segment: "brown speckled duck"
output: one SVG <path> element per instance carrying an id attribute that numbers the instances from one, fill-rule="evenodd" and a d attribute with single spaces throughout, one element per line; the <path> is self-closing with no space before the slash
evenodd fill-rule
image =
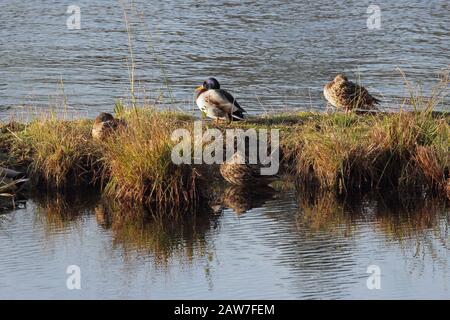
<path id="1" fill-rule="evenodd" d="M 235 153 L 229 160 L 220 165 L 220 172 L 223 178 L 230 183 L 236 185 L 243 185 L 262 186 L 267 185 L 274 181 L 279 177 L 275 175 L 274 176 L 268 175 L 261 175 L 260 170 L 261 166 L 254 164 L 248 164 L 247 161 L 244 161 L 244 157 L 238 153 Z"/>
<path id="2" fill-rule="evenodd" d="M 234 120 L 243 120 L 245 111 L 231 94 L 220 88 L 219 82 L 214 78 L 207 78 L 201 87 L 196 88 L 196 103 L 199 109 L 208 117 L 216 120 L 217 123 L 219 119 L 230 122 Z"/>
<path id="3" fill-rule="evenodd" d="M 325 85 L 323 93 L 327 101 L 335 107 L 343 109 L 347 112 L 355 109 L 368 110 L 378 110 L 375 105 L 380 103 L 380 100 L 374 98 L 364 87 L 349 81 L 343 74 L 338 74 L 331 82 Z"/>
<path id="4" fill-rule="evenodd" d="M 92 132 L 92 137 L 97 140 L 101 140 L 104 139 L 119 128 L 121 127 L 123 128 L 127 126 L 124 120 L 117 119 L 112 115 L 110 113 L 106 113 L 102 112 L 96 118 L 93 125 Z"/>

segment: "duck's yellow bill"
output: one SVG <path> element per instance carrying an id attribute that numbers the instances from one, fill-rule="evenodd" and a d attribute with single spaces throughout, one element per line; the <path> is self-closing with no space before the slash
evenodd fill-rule
<path id="1" fill-rule="evenodd" d="M 200 86 L 196 88 L 195 91 L 199 91 L 203 89 L 203 86 Z"/>

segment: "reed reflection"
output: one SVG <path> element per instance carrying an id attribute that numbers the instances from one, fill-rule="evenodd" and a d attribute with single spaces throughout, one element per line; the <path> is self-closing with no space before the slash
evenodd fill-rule
<path id="1" fill-rule="evenodd" d="M 36 219 L 43 224 L 46 231 L 56 231 L 71 227 L 72 225 L 76 225 L 81 221 L 81 217 L 90 214 L 100 200 L 100 196 L 97 192 L 87 189 L 85 191 L 77 190 L 77 192 L 56 192 L 52 193 L 42 192 L 36 192 L 30 197 L 36 205 Z"/>
<path id="2" fill-rule="evenodd" d="M 299 213 L 296 218 L 298 225 L 303 227 L 308 226 L 311 230 L 330 231 L 336 230 L 338 226 L 346 226 L 350 232 L 362 221 L 372 221 L 375 228 L 389 239 L 400 240 L 416 237 L 430 230 L 437 230 L 440 224 L 444 223 L 448 226 L 449 209 L 445 201 L 439 199 L 403 198 L 399 195 L 379 194 L 370 194 L 360 197 L 341 199 L 336 197 L 331 193 L 319 193 L 312 196 L 298 197 Z"/>
<path id="3" fill-rule="evenodd" d="M 117 204 L 113 201 L 102 200 L 99 195 L 91 194 L 66 194 L 56 193 L 43 195 L 35 195 L 32 200 L 37 204 L 38 220 L 43 224 L 48 236 L 56 232 L 71 228 L 81 231 L 83 227 L 82 221 L 86 219 L 90 223 L 94 222 L 101 228 L 111 233 L 111 248 L 123 250 L 125 256 L 132 254 L 152 256 L 156 265 L 168 265 L 172 258 L 176 258 L 186 263 L 192 263 L 195 259 L 211 255 L 211 245 L 208 241 L 208 235 L 216 229 L 219 216 L 212 214 L 210 210 L 203 210 L 191 215 L 174 215 L 169 218 L 150 212 L 138 207 L 126 208 Z"/>
<path id="4" fill-rule="evenodd" d="M 415 270 L 419 265 L 424 269 L 426 258 L 444 268 L 448 268 L 448 255 L 444 252 L 448 250 L 450 237 L 449 228 L 449 221 L 450 211 L 446 202 L 438 199 L 405 198 L 399 195 L 385 194 L 368 194 L 361 198 L 341 200 L 330 194 L 322 194 L 314 197 L 299 199 L 299 212 L 296 216 L 296 230 L 300 232 L 313 235 L 323 231 L 329 234 L 339 234 L 350 239 L 356 239 L 366 237 L 367 245 L 373 247 L 381 245 L 386 248 L 392 246 L 398 247 L 407 261 L 412 259 Z M 369 238 L 365 236 L 364 231 L 367 226 L 376 232 Z"/>
<path id="5" fill-rule="evenodd" d="M 172 258 L 176 257 L 180 258 L 185 262 L 191 262 L 196 258 L 200 258 L 205 256 L 210 253 L 211 246 L 208 242 L 208 236 L 217 226 L 217 222 L 218 216 L 212 215 L 210 211 L 200 211 L 195 214 L 189 215 L 178 215 L 168 218 L 160 215 L 156 215 L 142 209 L 130 208 L 124 208 L 119 206 L 115 206 L 110 203 L 100 202 L 95 209 L 97 221 L 103 227 L 111 230 L 113 246 L 121 248 L 126 251 L 132 250 L 141 254 L 149 254 L 154 257 L 155 263 L 164 265 L 169 263 Z"/>

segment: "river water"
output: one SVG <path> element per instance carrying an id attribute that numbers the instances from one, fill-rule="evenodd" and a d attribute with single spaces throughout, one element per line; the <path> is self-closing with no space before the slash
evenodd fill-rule
<path id="1" fill-rule="evenodd" d="M 76 3 L 81 9 L 81 30 L 69 30 L 66 25 L 68 7 L 73 2 L 60 0 L 26 1 L 1 0 L 0 5 L 0 118 L 8 118 L 12 113 L 44 110 L 49 107 L 73 109 L 77 115 L 93 117 L 100 111 L 111 111 L 117 99 L 130 100 L 129 72 L 130 58 L 124 12 L 131 29 L 135 70 L 135 92 L 139 100 L 188 111 L 194 110 L 193 89 L 209 76 L 216 76 L 250 113 L 259 114 L 267 111 L 325 109 L 322 86 L 340 71 L 360 81 L 384 101 L 382 108 L 395 109 L 406 93 L 400 67 L 411 82 L 422 84 L 424 92 L 428 93 L 450 61 L 449 1 L 384 1 L 380 3 L 381 19 L 380 29 L 367 27 L 369 1 L 200 1 L 135 1 L 132 7 L 127 1 L 80 0 Z M 450 298 L 449 208 L 443 204 L 430 201 L 409 204 L 379 196 L 364 197 L 355 203 L 342 203 L 329 196 L 305 199 L 291 190 L 278 192 L 267 199 L 252 201 L 235 195 L 229 189 L 223 210 L 211 215 L 197 215 L 174 222 L 156 221 L 131 214 L 129 219 L 109 213 L 99 198 L 88 196 L 31 198 L 18 209 L 0 214 L 0 298 L 270 298 L 279 299 L 312 298 Z M 77 265 L 81 271 L 81 290 L 69 290 L 66 285 L 69 265 Z M 370 289 L 370 278 L 374 266 L 380 273 L 380 289 Z"/>
<path id="2" fill-rule="evenodd" d="M 371 1 L 289 1 L 279 0 L 245 1 L 222 0 L 216 1 L 134 1 L 134 6 L 127 0 L 80 0 L 75 3 L 80 9 L 80 29 L 67 29 L 67 19 L 72 15 L 66 12 L 72 2 L 59 0 L 27 1 L 2 0 L 0 4 L 0 116 L 9 116 L 5 109 L 20 106 L 42 108 L 68 106 L 82 115 L 95 116 L 98 111 L 112 111 L 116 99 L 130 100 L 129 72 L 130 58 L 125 19 L 130 26 L 134 51 L 135 77 L 135 93 L 140 99 L 166 107 L 194 110 L 193 89 L 209 76 L 215 76 L 238 100 L 245 109 L 254 114 L 287 109 L 324 109 L 326 104 L 322 94 L 323 85 L 341 71 L 352 79 L 360 81 L 382 100 L 384 109 L 397 109 L 403 97 L 408 96 L 399 68 L 404 71 L 408 80 L 423 87 L 424 94 L 429 94 L 432 86 L 436 84 L 440 72 L 448 68 L 450 61 L 450 42 L 449 3 L 445 0 L 419 1 L 392 0 L 379 3 L 381 21 L 378 26 L 367 19 L 373 14 L 367 12 Z"/>
<path id="3" fill-rule="evenodd" d="M 424 201 L 410 203 L 379 196 L 367 196 L 357 201 L 345 202 L 337 201 L 331 196 L 303 199 L 292 191 L 277 192 L 255 201 L 235 195 L 232 187 L 224 192 L 224 208 L 208 215 L 198 214 L 174 222 L 141 217 L 134 212 L 122 212 L 118 215 L 112 214 L 98 198 L 90 196 L 65 196 L 41 197 L 28 200 L 24 207 L 0 216 L 0 298 L 53 298 L 76 299 L 80 298 L 209 299 L 223 298 L 232 299 L 285 299 L 450 298 L 449 208 L 438 202 Z M 66 283 L 70 275 L 65 272 L 70 265 L 77 265 L 81 271 L 81 290 L 68 290 Z M 374 270 L 379 270 L 379 289 L 373 288 Z"/>

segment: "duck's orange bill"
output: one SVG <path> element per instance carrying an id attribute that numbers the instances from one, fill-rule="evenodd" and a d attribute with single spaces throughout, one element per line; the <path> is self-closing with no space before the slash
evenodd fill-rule
<path id="1" fill-rule="evenodd" d="M 200 86 L 196 88 L 195 91 L 199 91 L 203 90 L 203 86 Z"/>

